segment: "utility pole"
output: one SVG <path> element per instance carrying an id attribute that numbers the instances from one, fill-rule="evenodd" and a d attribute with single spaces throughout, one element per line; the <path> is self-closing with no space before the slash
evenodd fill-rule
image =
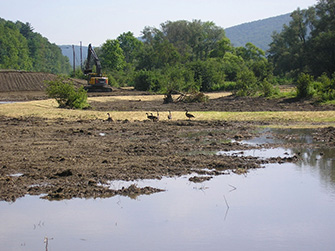
<path id="1" fill-rule="evenodd" d="M 73 73 L 75 77 L 75 49 L 74 45 L 72 45 L 73 53 Z"/>
<path id="2" fill-rule="evenodd" d="M 83 69 L 83 64 L 82 51 L 82 41 L 80 41 L 80 55 L 81 69 Z"/>

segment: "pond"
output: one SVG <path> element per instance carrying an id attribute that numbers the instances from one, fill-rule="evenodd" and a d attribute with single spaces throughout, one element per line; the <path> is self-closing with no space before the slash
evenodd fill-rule
<path id="1" fill-rule="evenodd" d="M 294 149 L 276 148 L 244 151 L 244 155 L 262 156 L 291 155 L 299 153 L 301 160 L 296 163 L 268 164 L 263 168 L 249 171 L 246 175 L 229 174 L 218 176 L 201 183 L 191 183 L 188 178 L 194 175 L 177 178 L 165 178 L 161 180 L 145 180 L 134 182 L 113 182 L 110 187 L 117 188 L 135 183 L 139 186 L 149 186 L 165 189 L 165 192 L 131 198 L 119 196 L 106 199 L 78 199 L 58 201 L 49 201 L 30 196 L 19 199 L 14 203 L 0 202 L 0 236 L 1 250 L 271 250 L 332 250 L 335 244 L 334 234 L 335 226 L 335 149 Z M 243 143 L 258 144 L 258 140 L 254 139 Z M 224 153 L 219 154 L 242 154 L 240 153 Z M 268 136 L 262 140 L 270 140 Z M 306 141 L 311 140 L 306 135 Z"/>

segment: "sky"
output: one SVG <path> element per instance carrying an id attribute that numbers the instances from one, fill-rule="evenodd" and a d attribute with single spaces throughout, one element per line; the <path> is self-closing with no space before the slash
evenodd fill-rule
<path id="1" fill-rule="evenodd" d="M 195 19 L 203 21 L 213 21 L 218 27 L 227 28 L 244 23 L 290 13 L 298 8 L 304 9 L 317 4 L 317 0 L 212 0 L 97 0 L 93 1 L 83 0 L 0 0 L 0 17 L 6 20 L 26 22 L 30 23 L 34 30 L 44 36 L 52 43 L 59 45 L 79 45 L 81 41 L 85 47 L 90 43 L 94 46 L 99 46 L 109 39 L 116 39 L 120 34 L 130 31 L 137 37 L 141 36 L 141 31 L 147 26 L 160 28 L 160 24 L 169 21 L 185 20 L 190 21 Z"/>

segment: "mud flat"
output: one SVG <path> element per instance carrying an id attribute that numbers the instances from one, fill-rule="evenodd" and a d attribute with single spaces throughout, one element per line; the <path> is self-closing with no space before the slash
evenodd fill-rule
<path id="1" fill-rule="evenodd" d="M 161 189 L 152 187 L 139 188 L 135 186 L 113 190 L 108 185 L 111 181 L 122 180 L 126 181 L 146 179 L 162 179 L 162 177 L 177 177 L 193 173 L 204 178 L 194 178 L 194 182 L 200 182 L 216 175 L 223 175 L 231 173 L 244 174 L 250 169 L 263 167 L 265 163 L 298 161 L 299 156 L 286 157 L 275 159 L 263 159 L 247 156 L 238 156 L 216 155 L 220 151 L 245 150 L 261 146 L 242 144 L 241 140 L 249 139 L 260 135 L 262 128 L 269 126 L 271 122 L 267 121 L 200 120 L 174 119 L 170 121 L 166 119 L 155 122 L 146 119 L 145 112 L 159 110 L 183 111 L 186 107 L 193 111 L 257 111 L 261 110 L 300 111 L 334 110 L 333 106 L 326 107 L 315 104 L 311 101 L 269 100 L 262 98 L 238 98 L 226 95 L 210 100 L 206 104 L 198 103 L 191 104 L 177 103 L 163 105 L 161 100 L 154 99 L 149 101 L 133 99 L 134 91 L 121 91 L 127 98 L 112 102 L 91 100 L 91 112 L 122 111 L 132 111 L 143 112 L 143 120 L 133 120 L 129 118 L 119 119 L 109 122 L 103 119 L 72 119 L 39 117 L 33 114 L 29 116 L 0 116 L 0 200 L 11 201 L 26 195 L 37 195 L 50 200 L 60 199 L 109 197 L 119 194 L 133 196 L 161 192 Z M 319 123 L 316 127 L 326 127 L 312 129 L 311 134 L 323 144 L 334 147 L 335 129 L 326 123 Z M 24 97 L 24 92 L 14 92 L 18 99 Z M 2 91 L 3 100 L 11 100 L 7 93 Z M 295 137 L 294 132 L 288 132 L 284 137 Z M 44 98 L 38 95 L 34 99 Z"/>

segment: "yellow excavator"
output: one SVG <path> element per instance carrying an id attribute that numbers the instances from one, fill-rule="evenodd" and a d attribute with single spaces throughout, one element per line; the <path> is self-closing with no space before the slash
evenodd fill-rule
<path id="1" fill-rule="evenodd" d="M 108 78 L 103 76 L 101 72 L 102 70 L 101 64 L 99 59 L 91 44 L 89 44 L 88 49 L 88 54 L 84 70 L 84 74 L 87 75 L 88 79 L 88 85 L 83 88 L 89 92 L 111 92 L 112 88 L 108 85 Z M 96 67 L 96 73 L 93 73 L 92 66 L 91 68 L 92 62 L 93 61 Z"/>

